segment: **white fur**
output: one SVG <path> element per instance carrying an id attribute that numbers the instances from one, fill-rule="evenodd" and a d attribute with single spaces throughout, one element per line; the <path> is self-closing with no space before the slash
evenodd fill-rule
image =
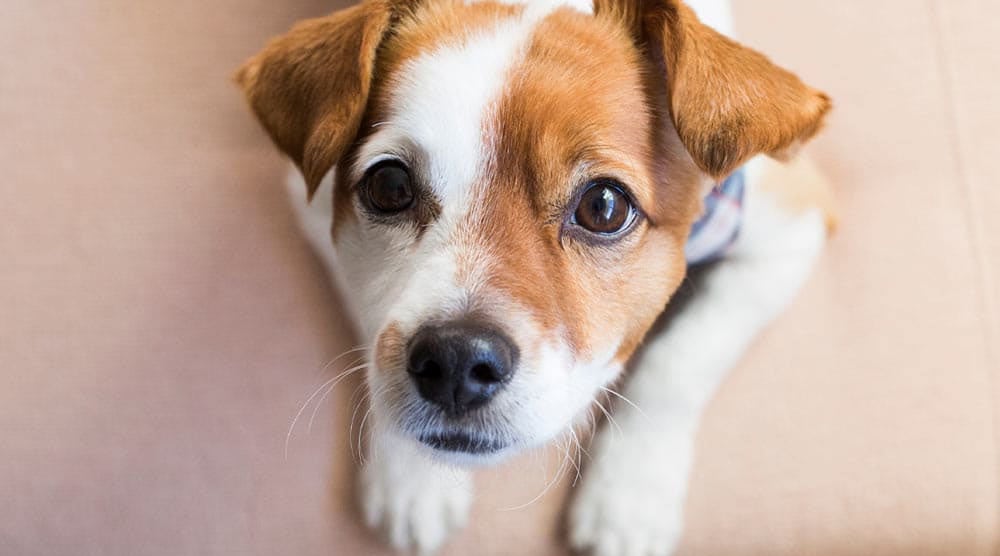
<path id="1" fill-rule="evenodd" d="M 435 553 L 452 534 L 466 523 L 472 500 L 472 482 L 470 473 L 466 470 L 440 465 L 419 451 L 410 440 L 401 437 L 388 430 L 380 430 L 373 438 L 369 451 L 370 459 L 361 472 L 362 504 L 366 524 L 373 529 L 379 531 L 392 547 L 401 551 L 413 551 L 421 555 Z"/>
<path id="2" fill-rule="evenodd" d="M 361 148 L 359 155 L 360 165 L 366 168 L 387 154 L 414 151 L 409 158 L 417 158 L 415 166 L 423 169 L 423 177 L 445 207 L 464 209 L 462 201 L 477 176 L 480 164 L 484 159 L 482 130 L 488 107 L 500 94 L 507 69 L 513 62 L 524 39 L 524 30 L 514 22 L 507 22 L 459 45 L 446 46 L 423 55 L 406 65 L 392 91 L 390 106 L 391 112 Z"/>
<path id="3" fill-rule="evenodd" d="M 598 556 L 646 556 L 671 554 L 681 535 L 683 508 L 698 422 L 712 394 L 758 332 L 780 312 L 797 293 L 821 251 L 825 237 L 825 224 L 818 210 L 791 216 L 757 187 L 756 161 L 749 167 L 745 223 L 733 253 L 710 270 L 699 293 L 660 336 L 651 339 L 623 393 L 639 408 L 620 404 L 614 415 L 622 433 L 606 430 L 599 434 L 591 451 L 593 458 L 571 510 L 570 537 L 575 548 L 590 549 Z"/>

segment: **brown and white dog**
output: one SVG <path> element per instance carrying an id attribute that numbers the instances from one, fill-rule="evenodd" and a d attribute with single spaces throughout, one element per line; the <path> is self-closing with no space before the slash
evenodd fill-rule
<path id="1" fill-rule="evenodd" d="M 278 147 L 294 161 L 304 178 L 295 187 L 306 231 L 335 276 L 368 349 L 373 431 L 361 482 L 366 519 L 398 548 L 432 553 L 463 523 L 472 499 L 468 465 L 489 463 L 569 434 L 630 363 L 631 372 L 615 415 L 620 431 L 599 433 L 590 452 L 592 458 L 569 512 L 571 544 L 602 556 L 668 554 L 680 536 L 683 504 L 698 418 L 716 387 L 758 331 L 791 300 L 820 253 L 833 217 L 824 185 L 804 162 L 782 166 L 761 155 L 785 157 L 816 133 L 830 105 L 826 96 L 730 38 L 726 0 L 703 0 L 692 8 L 676 0 L 547 0 L 520 2 L 444 0 L 365 0 L 359 5 L 297 25 L 247 62 L 236 75 L 256 115 Z M 706 269 L 697 293 L 662 331 L 649 332 L 686 275 L 685 243 L 713 185 L 740 168 L 747 178 L 741 228 L 726 257 Z"/>

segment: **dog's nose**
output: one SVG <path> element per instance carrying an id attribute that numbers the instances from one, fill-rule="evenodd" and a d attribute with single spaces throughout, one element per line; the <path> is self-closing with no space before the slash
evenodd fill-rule
<path id="1" fill-rule="evenodd" d="M 458 321 L 444 324 L 422 327 L 410 341 L 408 353 L 408 370 L 422 397 L 438 405 L 451 415 L 460 415 L 484 404 L 492 398 L 512 376 L 518 353 L 514 345 L 504 334 L 493 328 L 479 323 Z"/>

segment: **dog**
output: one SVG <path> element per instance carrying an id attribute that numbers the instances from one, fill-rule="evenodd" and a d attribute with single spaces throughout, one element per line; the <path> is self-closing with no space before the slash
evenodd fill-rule
<path id="1" fill-rule="evenodd" d="M 568 434 L 600 398 L 619 400 L 614 417 L 621 432 L 599 431 L 593 442 L 590 461 L 568 511 L 568 539 L 573 548 L 602 556 L 669 554 L 682 532 L 682 512 L 698 420 L 714 391 L 757 333 L 789 303 L 814 266 L 835 220 L 828 187 L 806 159 L 781 164 L 818 132 L 832 104 L 826 95 L 732 38 L 726 1 L 703 0 L 692 7 L 677 0 L 363 0 L 360 4 L 292 27 L 244 64 L 235 77 L 265 131 L 298 168 L 293 193 L 313 248 L 324 258 L 367 347 L 366 381 L 372 408 L 368 458 L 360 473 L 363 517 L 398 549 L 433 554 L 465 522 L 472 498 L 471 467 L 490 464 Z M 655 327 L 690 268 L 703 276 L 693 296 L 663 327 Z M 631 370 L 621 392 L 613 389 L 627 364 Z"/>

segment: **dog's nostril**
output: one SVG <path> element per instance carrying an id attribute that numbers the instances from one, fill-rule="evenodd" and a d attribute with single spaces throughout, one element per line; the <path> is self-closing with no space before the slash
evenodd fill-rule
<path id="1" fill-rule="evenodd" d="M 509 339 L 499 331 L 481 324 L 463 321 L 424 326 L 411 339 L 408 349 L 408 371 L 422 397 L 438 405 L 451 414 L 459 415 L 486 403 L 510 380 L 517 363 L 517 349 Z"/>
<path id="2" fill-rule="evenodd" d="M 429 379 L 434 379 L 439 378 L 444 374 L 441 367 L 435 360 L 427 360 L 417 370 L 416 374 L 421 377 Z"/>
<path id="3" fill-rule="evenodd" d="M 503 377 L 498 373 L 494 367 L 485 363 L 480 363 L 473 366 L 470 372 L 470 375 L 474 380 L 484 384 L 490 384 L 500 382 Z"/>

